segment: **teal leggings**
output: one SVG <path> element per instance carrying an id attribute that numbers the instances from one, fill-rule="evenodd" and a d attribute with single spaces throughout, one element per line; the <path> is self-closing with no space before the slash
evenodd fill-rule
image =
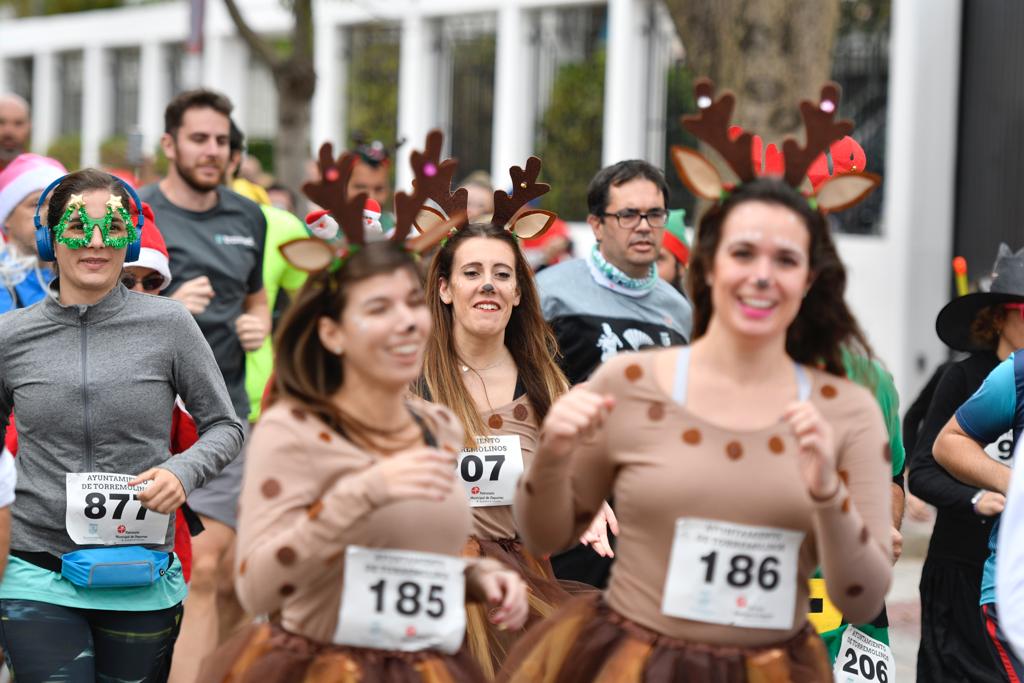
<path id="1" fill-rule="evenodd" d="M 17 683 L 41 683 L 45 681 L 102 682 L 128 681 L 150 683 L 167 681 L 173 648 L 179 631 L 182 612 L 181 604 L 163 610 L 134 612 L 81 609 L 28 600 L 0 599 L 0 639 L 7 665 Z"/>

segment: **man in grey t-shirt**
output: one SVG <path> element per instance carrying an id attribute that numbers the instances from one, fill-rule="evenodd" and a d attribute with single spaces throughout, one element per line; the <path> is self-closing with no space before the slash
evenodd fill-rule
<path id="1" fill-rule="evenodd" d="M 259 206 L 220 185 L 228 161 L 231 104 L 223 95 L 203 89 L 179 94 L 167 105 L 162 148 L 170 163 L 167 176 L 158 183 L 140 189 L 140 197 L 151 205 L 168 247 L 173 281 L 169 297 L 182 302 L 196 319 L 215 356 L 239 418 L 247 418 L 249 403 L 245 388 L 245 352 L 259 348 L 270 330 L 270 315 L 261 275 L 266 224 Z M 232 568 L 237 503 L 245 457 L 241 454 L 216 478 L 189 495 L 188 503 L 201 517 L 206 531 L 193 539 L 193 575 L 177 647 L 185 656 L 173 657 L 171 680 L 196 680 L 199 664 L 218 644 L 217 633 L 228 635 L 244 616 L 233 595 Z"/>

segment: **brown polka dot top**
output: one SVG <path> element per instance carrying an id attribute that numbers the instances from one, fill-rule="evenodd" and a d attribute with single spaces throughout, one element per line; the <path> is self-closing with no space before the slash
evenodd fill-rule
<path id="1" fill-rule="evenodd" d="M 890 580 L 890 464 L 881 456 L 888 439 L 879 408 L 869 392 L 853 383 L 806 367 L 811 400 L 834 428 L 841 483 L 836 494 L 825 501 L 811 500 L 800 472 L 795 438 L 786 423 L 759 430 L 729 431 L 701 419 L 666 394 L 653 378 L 653 352 L 620 354 L 597 370 L 588 388 L 615 395 L 617 404 L 602 428 L 569 458 L 545 457 L 542 446 L 516 492 L 515 511 L 521 535 L 534 553 L 551 553 L 572 545 L 604 500 L 613 497 L 621 532 L 606 598 L 611 607 L 624 616 L 661 634 L 693 642 L 753 646 L 778 642 L 803 627 L 808 607 L 807 579 L 820 563 L 834 604 L 854 623 L 871 621 L 879 611 Z M 794 623 L 791 630 L 747 628 L 694 621 L 662 614 L 661 605 L 677 518 L 705 518 L 739 524 L 795 530 L 806 534 L 799 551 Z"/>
<path id="2" fill-rule="evenodd" d="M 239 511 L 236 587 L 242 605 L 253 615 L 279 612 L 283 628 L 319 641 L 330 641 L 337 624 L 343 580 L 344 551 L 348 545 L 413 550 L 458 556 L 471 529 L 471 512 L 461 485 L 453 476 L 452 492 L 441 503 L 421 499 L 386 503 L 382 482 L 370 468 L 379 456 L 362 451 L 318 419 L 284 399 L 263 413 L 248 446 Z M 411 398 L 409 404 L 443 448 L 453 452 L 463 443 L 462 427 L 446 408 Z"/>
<path id="3" fill-rule="evenodd" d="M 537 448 L 539 431 L 536 414 L 528 398 L 525 394 L 508 404 L 482 415 L 484 423 L 488 425 L 493 436 L 514 435 L 519 437 L 524 464 L 524 472 L 529 468 Z M 514 539 L 518 537 L 511 505 L 503 506 L 479 507 L 473 508 L 474 527 L 473 534 L 478 538 L 488 540 Z"/>

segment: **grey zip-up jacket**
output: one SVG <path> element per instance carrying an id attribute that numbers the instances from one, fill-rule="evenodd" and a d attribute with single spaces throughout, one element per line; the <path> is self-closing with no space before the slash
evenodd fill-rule
<path id="1" fill-rule="evenodd" d="M 213 477 L 241 451 L 244 429 L 234 412 L 223 379 L 209 347 L 190 313 L 177 301 L 129 291 L 119 284 L 96 305 L 60 305 L 54 282 L 46 299 L 33 306 L 0 315 L 0 440 L 14 410 L 19 438 L 16 501 L 12 508 L 11 549 L 59 554 L 79 549 L 65 531 L 66 473 L 91 472 L 137 474 L 157 465 L 174 473 L 187 494 Z M 185 452 L 171 457 L 169 449 L 172 417 L 176 395 L 180 395 L 199 428 L 199 441 Z M 173 544 L 175 516 L 171 514 L 164 544 L 155 549 L 170 551 Z"/>

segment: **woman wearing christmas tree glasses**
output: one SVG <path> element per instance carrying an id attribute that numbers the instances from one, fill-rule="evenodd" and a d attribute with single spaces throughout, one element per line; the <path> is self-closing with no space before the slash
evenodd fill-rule
<path id="1" fill-rule="evenodd" d="M 128 186 L 104 172 L 86 168 L 54 182 L 46 219 L 40 217 L 37 237 L 40 259 L 57 261 L 59 274 L 42 303 L 0 316 L 0 428 L 13 409 L 18 415 L 19 440 L 17 500 L 12 510 L 11 560 L 0 588 L 0 638 L 8 666 L 20 681 L 111 679 L 158 681 L 166 676 L 186 588 L 173 554 L 174 512 L 189 491 L 205 482 L 237 455 L 243 436 L 213 356 L 191 316 L 176 302 L 128 291 L 119 281 L 126 256 L 137 258 L 142 219 L 133 222 L 128 208 L 137 202 Z M 168 444 L 175 396 L 187 401 L 201 433 L 197 444 L 171 459 Z"/>

